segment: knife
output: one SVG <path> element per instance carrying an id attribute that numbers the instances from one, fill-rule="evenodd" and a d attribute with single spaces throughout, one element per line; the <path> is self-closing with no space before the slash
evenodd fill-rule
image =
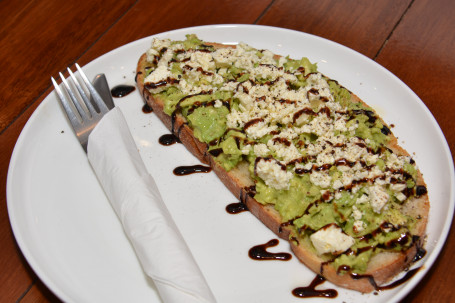
<path id="1" fill-rule="evenodd" d="M 109 110 L 114 109 L 115 105 L 113 101 L 111 93 L 106 77 L 104 73 L 103 73 L 96 75 L 92 83 L 95 88 L 105 103 Z M 96 106 L 93 101 L 91 97 L 91 102 Z"/>

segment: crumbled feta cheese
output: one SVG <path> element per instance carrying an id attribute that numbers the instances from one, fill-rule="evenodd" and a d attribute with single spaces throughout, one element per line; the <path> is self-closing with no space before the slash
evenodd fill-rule
<path id="1" fill-rule="evenodd" d="M 368 202 L 369 200 L 369 199 L 368 195 L 364 194 L 358 198 L 356 202 L 358 204 L 363 204 Z"/>
<path id="2" fill-rule="evenodd" d="M 336 190 L 342 187 L 343 187 L 343 183 L 338 179 L 334 181 L 332 187 Z"/>
<path id="3" fill-rule="evenodd" d="M 241 92 L 237 92 L 234 97 L 238 98 L 240 102 L 240 103 L 245 109 L 246 110 L 250 110 L 252 109 L 254 105 L 254 101 L 252 97 L 249 94 Z"/>
<path id="4" fill-rule="evenodd" d="M 165 66 L 167 69 L 167 65 L 168 67 L 170 61 L 173 57 L 173 51 L 171 49 L 167 49 L 161 57 L 158 63 L 158 67 L 161 66 Z"/>
<path id="5" fill-rule="evenodd" d="M 330 185 L 332 177 L 330 176 L 328 172 L 324 171 L 313 171 L 310 175 L 310 181 L 314 184 L 321 187 L 322 188 L 328 188 Z"/>
<path id="6" fill-rule="evenodd" d="M 295 159 L 299 159 L 302 156 L 298 150 L 292 142 L 291 141 L 289 146 L 287 146 L 279 142 L 275 141 L 272 139 L 268 141 L 267 146 L 268 146 L 270 150 L 274 151 L 277 157 L 277 158 L 281 159 L 285 162 L 289 162 Z"/>
<path id="7" fill-rule="evenodd" d="M 400 192 L 404 190 L 407 187 L 405 183 L 397 183 L 395 184 L 391 184 L 390 187 L 391 190 L 396 192 Z"/>
<path id="8" fill-rule="evenodd" d="M 219 108 L 224 104 L 220 101 L 222 100 L 215 100 L 214 105 L 215 108 Z"/>
<path id="9" fill-rule="evenodd" d="M 232 48 L 219 48 L 212 54 L 213 58 L 218 66 L 229 66 L 235 60 L 235 56 L 233 56 L 234 52 Z"/>
<path id="10" fill-rule="evenodd" d="M 347 144 L 344 154 L 345 159 L 351 162 L 355 162 L 360 160 L 360 159 L 366 152 L 366 150 L 360 146 L 356 144 L 354 144 L 350 143 L 352 144 Z"/>
<path id="11" fill-rule="evenodd" d="M 242 154 L 247 155 L 249 154 L 251 149 L 252 149 L 252 146 L 248 144 L 244 146 L 243 147 L 241 150 Z"/>
<path id="12" fill-rule="evenodd" d="M 200 67 L 205 71 L 211 71 L 215 69 L 215 62 L 212 57 L 211 53 L 202 52 L 198 51 L 195 51 L 191 53 L 191 55 L 190 60 L 186 62 L 187 65 L 196 69 Z"/>
<path id="13" fill-rule="evenodd" d="M 280 68 L 281 67 L 288 61 L 285 57 L 280 57 L 277 64 Z"/>
<path id="14" fill-rule="evenodd" d="M 254 154 L 258 157 L 264 157 L 268 155 L 270 151 L 267 146 L 266 144 L 261 143 L 259 144 L 254 145 L 253 150 Z"/>
<path id="15" fill-rule="evenodd" d="M 392 169 L 401 169 L 405 163 L 406 162 L 404 158 L 405 157 L 399 157 L 395 154 L 390 154 L 387 159 L 386 164 L 386 166 Z"/>
<path id="16" fill-rule="evenodd" d="M 253 139 L 257 139 L 261 138 L 272 131 L 276 130 L 279 127 L 276 125 L 267 126 L 267 125 L 264 121 L 260 121 L 260 122 L 254 124 L 246 129 L 245 132 L 247 136 Z"/>
<path id="17" fill-rule="evenodd" d="M 405 201 L 407 199 L 406 195 L 401 192 L 396 193 L 394 194 L 397 199 L 401 202 Z"/>
<path id="18" fill-rule="evenodd" d="M 260 65 L 250 70 L 251 76 L 255 78 L 262 79 L 267 79 L 273 81 L 282 76 L 283 75 L 283 71 L 272 65 Z"/>
<path id="19" fill-rule="evenodd" d="M 319 136 L 321 136 L 328 132 L 331 132 L 333 128 L 333 125 L 330 119 L 324 114 L 320 114 L 303 127 L 307 133 L 313 133 Z"/>
<path id="20" fill-rule="evenodd" d="M 144 81 L 145 84 L 152 83 L 156 83 L 166 79 L 167 77 L 171 77 L 173 75 L 172 74 L 169 69 L 165 66 L 160 66 L 157 68 L 146 77 Z"/>
<path id="21" fill-rule="evenodd" d="M 293 176 L 292 172 L 287 171 L 278 163 L 274 160 L 270 159 L 260 159 L 256 164 L 255 170 L 257 175 L 269 186 L 279 190 L 284 189 L 289 189 L 289 182 Z"/>
<path id="22" fill-rule="evenodd" d="M 343 132 L 347 131 L 346 124 L 346 120 L 342 117 L 341 116 L 335 120 L 334 127 L 335 130 L 339 130 L 339 131 Z"/>
<path id="23" fill-rule="evenodd" d="M 159 50 L 163 49 L 161 48 L 169 47 L 171 44 L 171 40 L 169 39 L 165 39 L 153 38 L 152 43 L 152 48 Z"/>
<path id="24" fill-rule="evenodd" d="M 363 215 L 361 211 L 354 205 L 352 208 L 352 215 L 355 220 L 359 220 L 361 219 Z"/>
<path id="25" fill-rule="evenodd" d="M 352 246 L 355 242 L 354 238 L 344 233 L 341 228 L 334 224 L 330 225 L 322 228 L 310 236 L 311 241 L 313 245 L 316 249 L 319 255 L 327 253 L 331 253 L 335 254 L 344 252 Z"/>
<path id="26" fill-rule="evenodd" d="M 317 155 L 316 162 L 317 165 L 321 166 L 325 164 L 332 164 L 336 161 L 335 160 L 331 152 L 331 149 L 325 149 L 325 150 Z"/>
<path id="27" fill-rule="evenodd" d="M 159 52 L 153 48 L 151 48 L 147 50 L 147 59 L 149 62 L 153 62 L 155 59 L 155 57 L 159 56 Z"/>
<path id="28" fill-rule="evenodd" d="M 360 220 L 358 220 L 354 222 L 353 227 L 354 232 L 358 233 L 363 231 L 364 229 L 364 222 Z"/>
<path id="29" fill-rule="evenodd" d="M 339 199 L 342 198 L 342 193 L 339 191 L 338 190 L 335 194 L 335 199 Z"/>
<path id="30" fill-rule="evenodd" d="M 227 127 L 230 128 L 235 128 L 242 127 L 244 124 L 242 117 L 242 113 L 234 109 L 227 115 Z"/>
<path id="31" fill-rule="evenodd" d="M 376 184 L 369 189 L 370 193 L 370 203 L 375 213 L 381 213 L 382 208 L 383 208 L 388 201 L 389 197 L 388 193 L 386 191 L 383 187 L 384 186 L 376 185 Z"/>
<path id="32" fill-rule="evenodd" d="M 343 172 L 341 181 L 343 185 L 343 186 L 347 187 L 348 186 L 353 182 L 354 176 L 350 171 L 345 171 L 347 172 Z"/>

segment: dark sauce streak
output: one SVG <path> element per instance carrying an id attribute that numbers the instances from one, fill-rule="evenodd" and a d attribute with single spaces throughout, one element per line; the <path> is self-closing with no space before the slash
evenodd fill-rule
<path id="1" fill-rule="evenodd" d="M 323 276 L 319 275 L 316 275 L 316 276 L 313 280 L 309 286 L 296 288 L 292 291 L 292 294 L 297 297 L 302 298 L 320 297 L 329 298 L 333 298 L 337 297 L 338 293 L 335 289 L 331 289 L 317 290 L 315 288 L 325 282 L 326 280 Z"/>
<path id="2" fill-rule="evenodd" d="M 173 172 L 175 175 L 179 176 L 183 176 L 195 173 L 207 173 L 211 171 L 211 168 L 207 166 L 201 165 L 194 165 L 192 166 L 180 166 L 174 169 Z"/>
<path id="3" fill-rule="evenodd" d="M 380 286 L 378 286 L 374 279 L 372 275 L 364 275 L 353 273 L 350 274 L 352 278 L 356 280 L 365 278 L 369 280 L 370 284 L 374 287 L 375 290 L 380 291 L 392 289 L 403 284 L 413 277 L 420 269 L 422 267 L 419 267 L 408 271 L 403 277 L 395 281 L 388 285 Z"/>
<path id="4" fill-rule="evenodd" d="M 146 114 L 152 113 L 153 112 L 153 108 L 147 104 L 144 104 L 143 108 L 142 106 L 142 112 Z"/>
<path id="5" fill-rule="evenodd" d="M 426 254 L 426 250 L 421 247 L 417 247 L 417 251 L 416 254 L 413 259 L 412 262 L 416 262 L 422 259 Z"/>
<path id="6" fill-rule="evenodd" d="M 385 135 L 387 135 L 391 134 L 391 133 L 390 129 L 386 126 L 384 125 L 382 129 L 381 128 L 381 132 Z"/>
<path id="7" fill-rule="evenodd" d="M 245 130 L 253 125 L 257 123 L 265 121 L 261 118 L 255 118 L 257 119 L 253 119 L 245 123 L 244 127 L 244 131 Z"/>
<path id="8" fill-rule="evenodd" d="M 121 84 L 123 85 L 118 85 L 112 88 L 111 90 L 111 94 L 113 97 L 120 98 L 125 96 L 129 94 L 135 90 L 135 87 L 130 85 L 125 85 Z"/>
<path id="9" fill-rule="evenodd" d="M 392 289 L 398 286 L 403 284 L 413 277 L 420 269 L 422 267 L 419 267 L 408 271 L 401 279 L 397 280 L 392 283 L 388 285 L 378 287 L 377 290 L 383 291 L 381 290 L 387 290 Z"/>
<path id="10" fill-rule="evenodd" d="M 211 155 L 215 157 L 219 156 L 223 151 L 222 148 L 215 148 L 217 149 L 213 149 L 208 152 Z"/>
<path id="11" fill-rule="evenodd" d="M 291 259 L 293 257 L 288 253 L 271 253 L 266 250 L 267 248 L 276 246 L 279 242 L 279 240 L 275 239 L 273 239 L 268 242 L 264 244 L 259 245 L 252 247 L 249 251 L 249 257 L 255 260 L 274 260 L 287 261 Z"/>
<path id="12" fill-rule="evenodd" d="M 350 275 L 352 279 L 356 280 L 363 279 L 368 279 L 369 283 L 372 285 L 375 290 L 379 290 L 379 287 L 374 279 L 375 278 L 371 275 L 364 275 L 355 273 L 351 273 Z"/>
<path id="13" fill-rule="evenodd" d="M 166 135 L 162 135 L 159 139 L 159 143 L 162 145 L 167 146 L 172 145 L 176 143 L 181 143 L 181 142 L 178 137 L 172 134 L 164 134 Z"/>
<path id="14" fill-rule="evenodd" d="M 137 82 L 138 75 L 142 74 L 142 72 L 140 71 L 138 72 L 137 72 L 134 79 L 137 84 Z"/>
<path id="15" fill-rule="evenodd" d="M 427 190 L 425 186 L 421 185 L 418 185 L 416 188 L 416 195 L 419 196 L 427 194 Z"/>
<path id="16" fill-rule="evenodd" d="M 248 208 L 246 204 L 242 202 L 238 202 L 236 203 L 232 203 L 226 206 L 226 211 L 230 214 L 237 214 L 246 211 L 248 211 Z"/>

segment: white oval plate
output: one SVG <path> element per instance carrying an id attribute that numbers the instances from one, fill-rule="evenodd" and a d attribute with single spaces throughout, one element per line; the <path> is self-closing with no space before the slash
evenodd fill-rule
<path id="1" fill-rule="evenodd" d="M 9 216 L 17 242 L 30 265 L 47 286 L 65 302 L 156 302 L 160 300 L 151 281 L 145 276 L 113 210 L 103 192 L 55 96 L 52 92 L 34 112 L 19 137 L 9 167 L 7 183 L 7 196 Z M 179 144 L 167 147 L 157 144 L 158 137 L 168 132 L 154 114 L 143 114 L 141 110 L 143 102 L 139 93 L 135 92 L 115 101 L 125 114 L 139 150 L 150 172 L 155 179 L 172 214 L 216 297 L 219 302 L 303 302 L 290 293 L 296 287 L 308 285 L 315 276 L 294 258 L 287 262 L 257 262 L 248 257 L 248 249 L 277 237 L 248 212 L 232 215 L 226 214 L 225 205 L 239 200 L 227 191 L 213 173 L 177 177 L 171 172 L 176 166 L 198 164 L 197 160 Z M 380 65 L 352 50 L 330 41 L 300 32 L 278 28 L 250 25 L 218 25 L 182 29 L 156 35 L 174 39 L 184 39 L 185 34 L 194 33 L 204 40 L 226 43 L 246 42 L 254 47 L 297 58 L 304 56 L 317 63 L 321 72 L 338 81 L 376 109 L 388 123 L 396 126 L 393 130 L 404 147 L 413 155 L 427 182 L 431 204 L 426 250 L 425 265 L 409 283 L 391 290 L 365 295 L 336 287 L 339 294 L 332 302 L 350 302 L 359 300 L 372 302 L 400 300 L 413 288 L 428 270 L 440 252 L 450 227 L 454 208 L 454 172 L 452 158 L 446 141 L 434 118 L 419 98 L 403 83 Z M 105 73 L 111 87 L 120 84 L 134 84 L 135 69 L 138 58 L 150 46 L 152 38 L 148 37 L 116 49 L 87 64 L 84 69 L 90 78 L 99 73 Z M 282 241 L 273 251 L 289 251 L 288 243 Z M 321 288 L 335 287 L 327 282 Z"/>

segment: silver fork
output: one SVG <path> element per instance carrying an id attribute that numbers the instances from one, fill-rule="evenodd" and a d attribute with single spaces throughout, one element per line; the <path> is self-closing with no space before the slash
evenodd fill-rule
<path id="1" fill-rule="evenodd" d="M 65 92 L 71 98 L 67 98 L 53 77 L 50 77 L 52 81 L 61 103 L 72 125 L 77 137 L 85 152 L 87 152 L 88 137 L 93 129 L 101 119 L 109 110 L 105 103 L 78 64 L 76 63 L 76 67 L 95 104 L 99 110 L 95 109 L 80 83 L 69 67 L 67 69 L 74 86 L 77 90 L 76 94 L 69 83 L 61 73 L 59 73 Z"/>

